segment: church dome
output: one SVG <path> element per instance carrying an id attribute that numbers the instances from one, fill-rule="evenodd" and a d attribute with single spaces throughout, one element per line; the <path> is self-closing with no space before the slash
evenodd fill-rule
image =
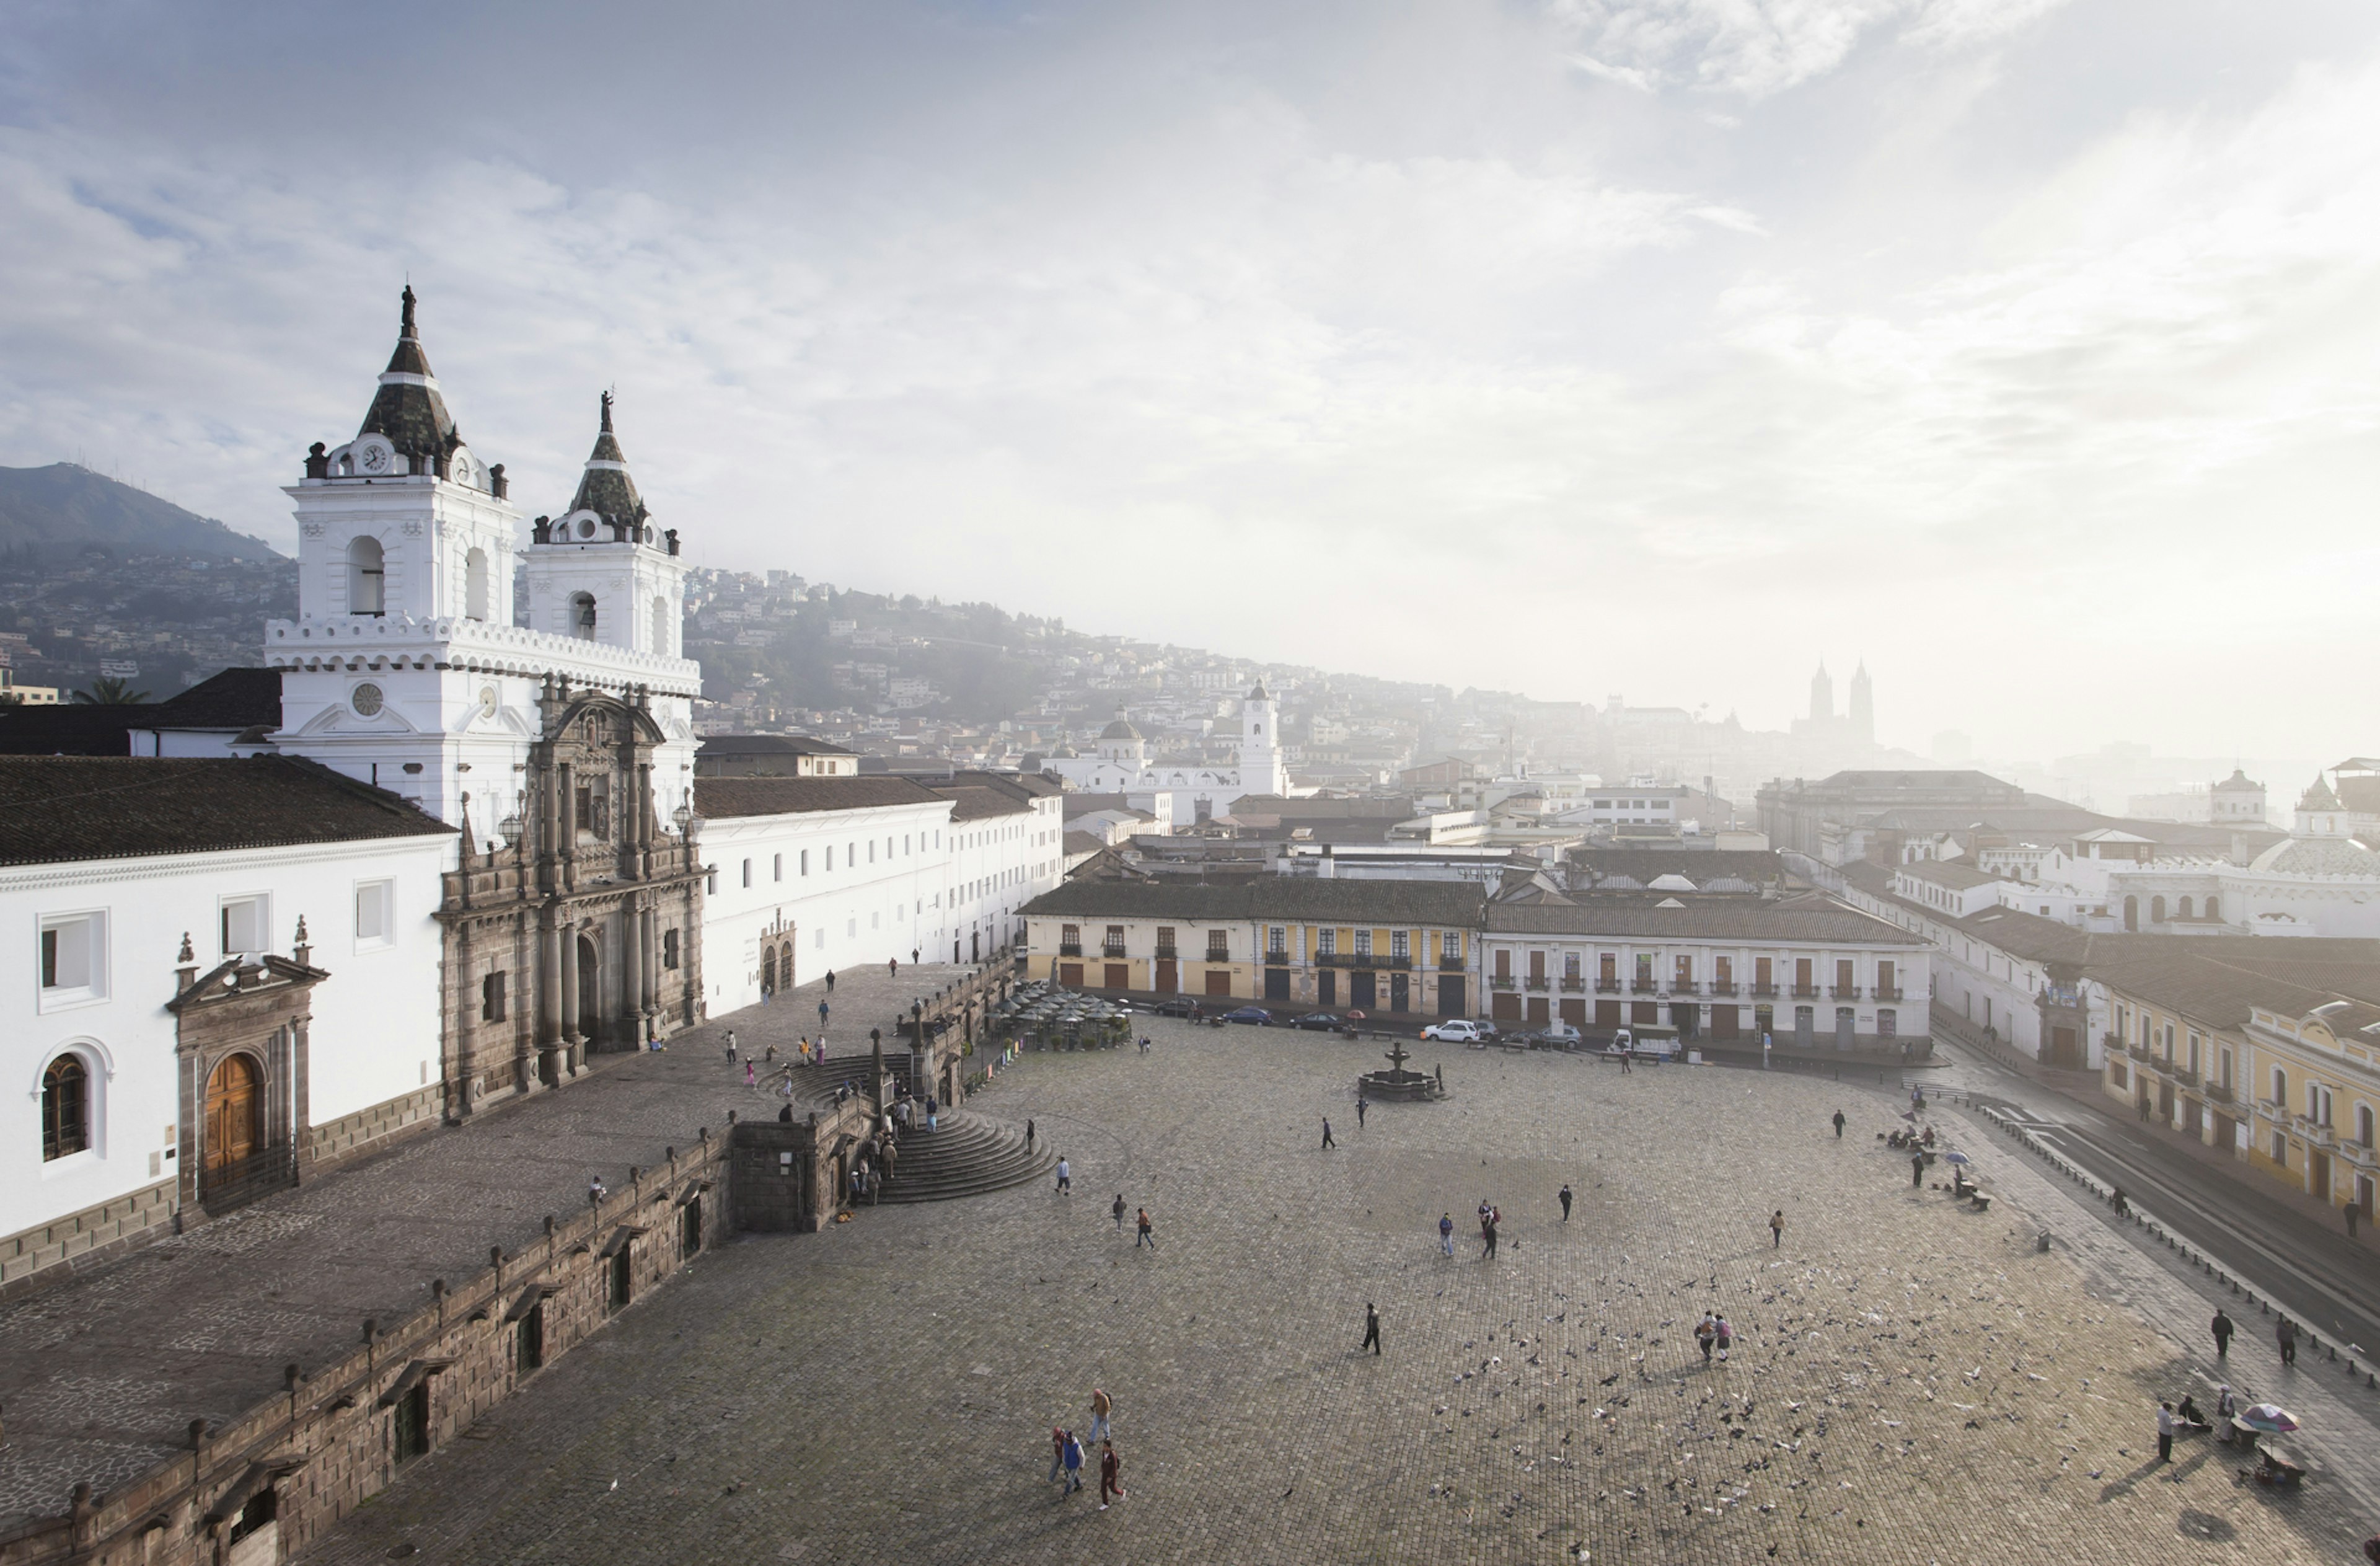
<path id="1" fill-rule="evenodd" d="M 629 540 L 635 540 L 650 515 L 639 496 L 613 427 L 613 398 L 608 391 L 601 395 L 600 432 L 566 515 L 573 517 L 591 517 L 615 528 L 625 529 Z M 592 528 L 580 528 L 581 537 L 592 534 Z"/>
<path id="2" fill-rule="evenodd" d="M 1100 736 L 1101 741 L 1118 740 L 1124 741 L 1136 741 L 1145 737 L 1120 713 L 1103 731 Z"/>
<path id="3" fill-rule="evenodd" d="M 2323 778 L 2318 773 L 2313 782 L 2299 801 L 2297 808 L 2301 811 L 2314 811 L 2336 812 L 2343 808 L 2337 796 Z"/>
<path id="4" fill-rule="evenodd" d="M 422 471 L 432 471 L 432 464 L 443 463 L 460 443 L 460 436 L 420 345 L 416 320 L 417 297 L 407 285 L 401 296 L 400 337 L 357 436 L 380 435 L 399 454 L 426 459 Z"/>
<path id="5" fill-rule="evenodd" d="M 1251 700 L 1270 700 L 1269 695 L 1260 676 L 1245 698 Z"/>
<path id="6" fill-rule="evenodd" d="M 2380 856 L 2350 837 L 2293 837 L 2263 851 L 2251 865 L 2254 871 L 2289 875 L 2380 878 Z"/>

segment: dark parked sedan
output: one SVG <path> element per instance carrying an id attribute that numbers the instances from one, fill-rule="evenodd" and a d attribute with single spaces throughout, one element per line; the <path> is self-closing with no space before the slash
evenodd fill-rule
<path id="1" fill-rule="evenodd" d="M 1147 1008 L 1155 1014 L 1172 1017 L 1197 1017 L 1203 1015 L 1203 1009 L 1196 1001 L 1178 997 L 1160 1002 Z"/>
<path id="2" fill-rule="evenodd" d="M 1343 1018 L 1329 1013 L 1312 1013 L 1292 1020 L 1286 1026 L 1299 1029 L 1353 1033 L 1353 1025 Z"/>
<path id="3" fill-rule="evenodd" d="M 1270 1014 L 1263 1008 L 1256 1006 L 1245 1006 L 1224 1014 L 1221 1020 L 1228 1023 L 1261 1026 L 1269 1026 L 1273 1020 Z"/>

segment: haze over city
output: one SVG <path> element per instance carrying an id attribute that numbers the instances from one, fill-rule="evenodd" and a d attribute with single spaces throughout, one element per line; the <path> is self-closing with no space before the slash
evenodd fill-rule
<path id="1" fill-rule="evenodd" d="M 2123 737 L 2172 754 L 2336 759 L 2372 743 L 2342 687 L 2360 650 L 2341 605 L 2368 586 L 2380 317 L 2380 20 L 2359 6 L 1890 0 L 1790 7 L 1676 0 L 1654 6 L 413 7 L 401 27 L 367 7 L 18 5 L 0 33 L 0 466 L 79 458 L 289 550 L 288 482 L 304 439 L 345 437 L 352 365 L 384 347 L 387 297 L 409 278 L 467 435 L 509 467 L 529 510 L 563 503 L 599 388 L 617 388 L 625 439 L 652 500 L 702 563 L 1001 604 L 1087 628 L 1411 680 L 1683 706 L 1781 727 L 1818 659 L 1877 673 L 1884 740 L 1922 754 L 1936 729 L 1965 730 L 1983 754 L 2041 759 Z"/>

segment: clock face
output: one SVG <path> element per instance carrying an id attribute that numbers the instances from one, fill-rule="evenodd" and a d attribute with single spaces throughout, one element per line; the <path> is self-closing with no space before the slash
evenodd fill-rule
<path id="1" fill-rule="evenodd" d="M 499 703 L 498 694 L 494 686 L 491 686 L 482 687 L 479 695 L 479 702 L 482 718 L 492 719 L 496 714 Z"/>
<path id="2" fill-rule="evenodd" d="M 366 449 L 361 457 L 361 465 L 367 471 L 379 472 L 386 468 L 389 462 L 389 453 L 383 448 L 373 446 Z"/>

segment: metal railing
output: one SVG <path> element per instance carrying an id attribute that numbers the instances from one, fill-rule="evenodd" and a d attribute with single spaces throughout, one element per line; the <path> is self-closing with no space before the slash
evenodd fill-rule
<path id="1" fill-rule="evenodd" d="M 1488 981 L 1491 988 L 1499 989 L 1514 989 L 1519 982 L 1513 976 L 1507 974 L 1490 975 Z"/>
<path id="2" fill-rule="evenodd" d="M 1898 1002 L 1903 999 L 1902 989 L 1896 986 L 1879 986 L 1873 990 L 1873 998 L 1881 1001 L 1889 1001 Z"/>
<path id="3" fill-rule="evenodd" d="M 1582 977 L 1575 975 L 1566 975 L 1560 980 L 1560 987 L 1562 990 L 1572 992 L 1582 992 L 1585 982 Z"/>
<path id="4" fill-rule="evenodd" d="M 1861 992 L 1861 987 L 1854 985 L 1842 985 L 1839 984 L 1830 987 L 1831 999 L 1859 999 Z"/>
<path id="5" fill-rule="evenodd" d="M 1738 992 L 1736 984 L 1730 980 L 1721 979 L 1712 981 L 1709 992 L 1714 995 L 1733 996 Z"/>
<path id="6" fill-rule="evenodd" d="M 1604 977 L 1597 979 L 1594 986 L 1596 993 L 1602 994 L 1607 993 L 1615 994 L 1621 992 L 1622 986 L 1616 977 Z"/>
<path id="7" fill-rule="evenodd" d="M 1080 958 L 1083 954 L 1083 947 L 1080 942 L 1062 942 L 1057 950 L 1060 956 Z"/>

